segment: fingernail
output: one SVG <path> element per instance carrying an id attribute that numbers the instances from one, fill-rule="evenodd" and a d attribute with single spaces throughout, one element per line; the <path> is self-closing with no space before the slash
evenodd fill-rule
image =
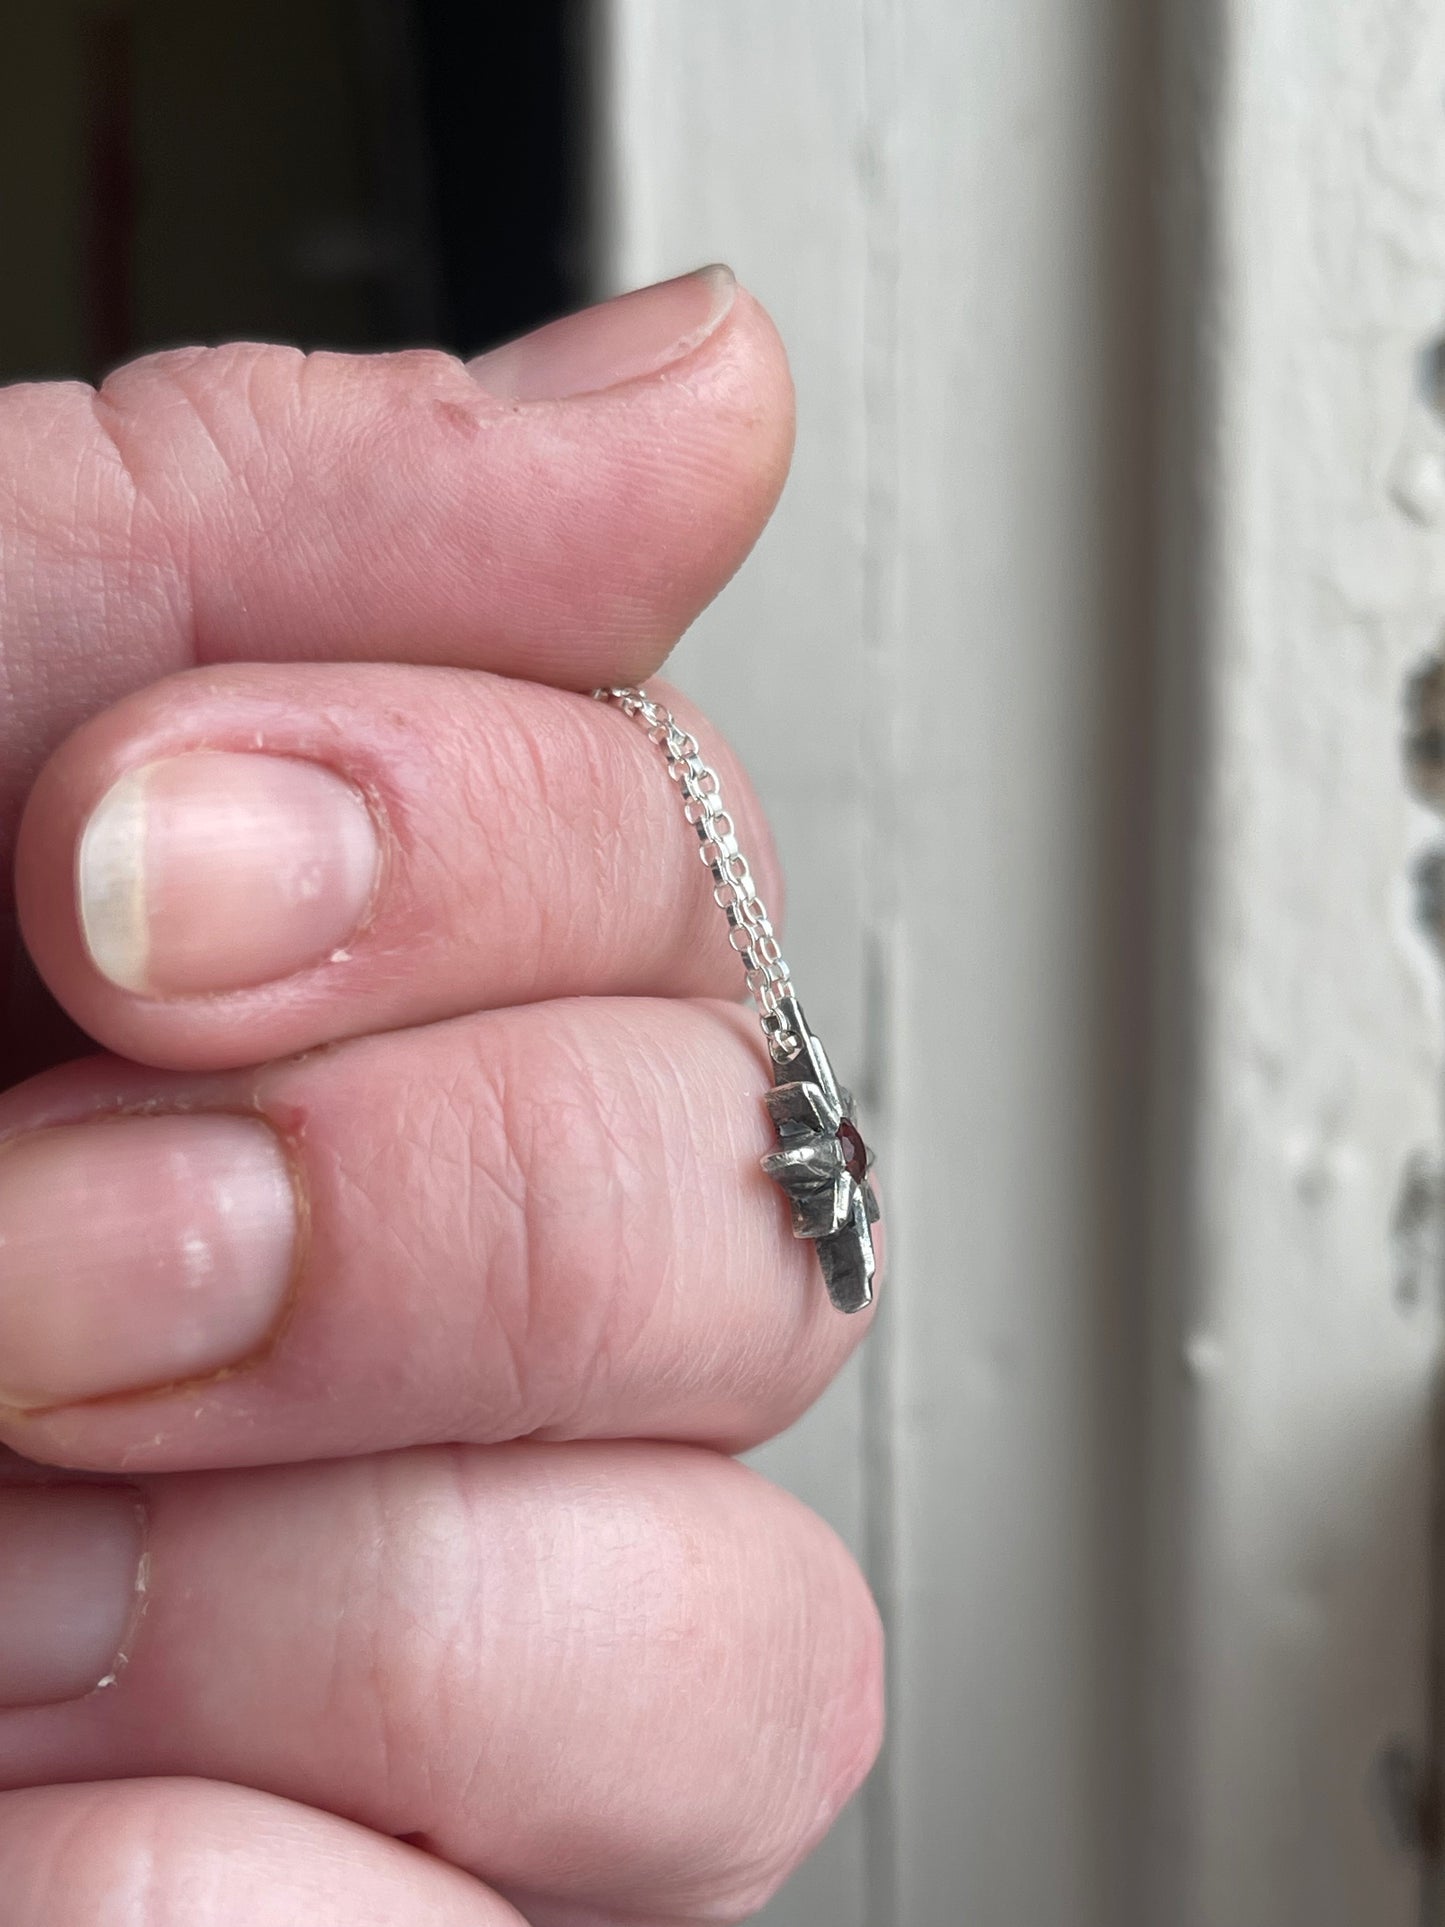
<path id="1" fill-rule="evenodd" d="M 116 1672 L 138 1602 L 144 1529 L 138 1495 L 124 1487 L 80 1486 L 27 1486 L 0 1490 L 0 1707 L 35 1706 L 80 1698 L 109 1682 Z"/>
<path id="2" fill-rule="evenodd" d="M 733 306 L 737 283 L 728 267 L 715 265 L 678 278 L 626 294 L 550 324 L 474 359 L 468 366 L 478 384 L 495 398 L 517 402 L 556 400 L 606 390 L 630 381 L 658 374 L 701 345 L 719 326 Z"/>
<path id="3" fill-rule="evenodd" d="M 274 756 L 202 750 L 140 767 L 121 777 L 98 803 L 81 836 L 76 866 L 79 918 L 90 958 L 103 976 L 126 990 L 165 995 L 214 993 L 273 981 L 320 960 L 352 937 L 368 906 L 380 857 L 374 825 L 359 792 L 320 765 Z"/>
<path id="4" fill-rule="evenodd" d="M 208 1375 L 245 1360 L 265 1343 L 280 1318 L 290 1286 L 298 1220 L 290 1172 L 278 1141 L 266 1125 L 253 1118 L 210 1114 L 120 1118 L 37 1131 L 0 1147 L 0 1403 L 21 1408 L 46 1407 Z"/>

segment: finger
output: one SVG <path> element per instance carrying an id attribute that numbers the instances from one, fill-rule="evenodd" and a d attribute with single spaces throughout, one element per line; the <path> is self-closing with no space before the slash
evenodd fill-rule
<path id="1" fill-rule="evenodd" d="M 674 1446 L 530 1446 L 422 1451 L 331 1465 L 155 1480 L 143 1489 L 147 1518 L 144 1606 L 113 1685 L 74 1702 L 0 1713 L 0 1784 L 178 1774 L 230 1780 L 335 1812 L 383 1833 L 421 1837 L 433 1852 L 505 1891 L 542 1893 L 645 1917 L 731 1919 L 752 1912 L 819 1837 L 872 1762 L 880 1729 L 877 1619 L 855 1566 L 822 1522 L 734 1461 Z M 20 1496 L 37 1509 L 65 1503 L 43 1486 Z"/>
<path id="2" fill-rule="evenodd" d="M 0 1883 L 6 1927 L 299 1927 L 394 1927 L 398 1921 L 426 1922 L 426 1927 L 527 1927 L 508 1903 L 437 1859 L 344 1820 L 251 1790 L 195 1779 L 152 1779 L 31 1788 L 0 1795 Z"/>
<path id="3" fill-rule="evenodd" d="M 744 977 L 696 840 L 658 750 L 628 718 L 583 696 L 499 678 L 435 669 L 332 665 L 234 668 L 169 679 L 132 697 L 73 735 L 42 775 L 28 805 L 17 858 L 17 893 L 28 944 L 52 989 L 88 1034 L 134 1060 L 205 1069 L 260 1061 L 337 1037 L 433 1020 L 473 1009 L 579 994 L 739 995 Z M 748 785 L 711 730 L 700 725 L 767 899 L 778 902 L 770 838 Z"/>
<path id="4" fill-rule="evenodd" d="M 689 1927 L 689 1923 L 653 1917 L 645 1921 L 633 1913 L 625 1914 L 600 1910 L 589 1904 L 555 1903 L 544 1897 L 528 1895 L 514 1895 L 517 1904 L 525 1909 L 529 1927 Z"/>
<path id="5" fill-rule="evenodd" d="M 384 659 L 459 664 L 584 688 L 646 675 L 752 546 L 781 485 L 791 443 L 791 392 L 781 348 L 763 312 L 722 273 L 678 281 L 571 320 L 566 353 L 548 336 L 528 381 L 511 362 L 465 364 L 431 350 L 362 358 L 245 344 L 156 355 L 118 370 L 97 393 L 80 384 L 27 384 L 0 393 L 0 829 L 9 837 L 23 792 L 47 751 L 78 722 L 128 691 L 182 667 L 232 660 Z"/>
<path id="6" fill-rule="evenodd" d="M 231 1078 L 183 1082 L 104 1060 L 67 1068 L 2 1101 L 0 1158 L 0 1436 L 32 1457 L 79 1466 L 173 1469 L 330 1456 L 422 1442 L 550 1437 L 676 1437 L 737 1449 L 780 1430 L 813 1401 L 867 1330 L 867 1313 L 844 1318 L 827 1301 L 812 1243 L 792 1237 L 785 1198 L 758 1165 L 775 1138 L 762 1098 L 770 1083 L 753 1019 L 733 1007 L 631 999 L 539 1005 L 366 1040 Z"/>

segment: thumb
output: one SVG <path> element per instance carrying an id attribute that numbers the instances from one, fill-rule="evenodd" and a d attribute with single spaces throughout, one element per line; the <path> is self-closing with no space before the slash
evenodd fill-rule
<path id="1" fill-rule="evenodd" d="M 148 681 L 194 664 L 238 660 L 388 659 L 470 666 L 579 687 L 636 680 L 656 668 L 680 632 L 721 587 L 754 542 L 780 490 L 792 442 L 792 395 L 784 355 L 766 315 L 720 268 L 604 303 L 468 365 L 433 350 L 363 358 L 250 344 L 169 352 L 122 367 L 99 391 L 68 382 L 0 390 L 0 847 L 7 856 L 28 782 L 57 741 L 85 717 Z"/>

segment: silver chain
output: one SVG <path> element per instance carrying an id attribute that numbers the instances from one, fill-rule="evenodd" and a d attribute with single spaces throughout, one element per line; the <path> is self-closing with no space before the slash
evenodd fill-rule
<path id="1" fill-rule="evenodd" d="M 781 1062 L 795 1056 L 800 1044 L 789 1023 L 793 984 L 771 921 L 757 891 L 746 859 L 739 850 L 735 826 L 722 801 L 718 776 L 703 760 L 695 737 L 679 725 L 672 713 L 639 688 L 625 687 L 595 690 L 595 699 L 613 704 L 640 726 L 666 759 L 667 771 L 683 797 L 683 814 L 698 836 L 699 854 L 713 877 L 713 897 L 726 918 L 731 946 L 738 955 L 771 1052 Z"/>

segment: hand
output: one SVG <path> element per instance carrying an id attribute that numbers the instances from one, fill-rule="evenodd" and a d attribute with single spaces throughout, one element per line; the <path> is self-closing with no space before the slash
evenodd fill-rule
<path id="1" fill-rule="evenodd" d="M 0 830 L 15 837 L 19 925 L 44 982 L 78 1026 L 116 1055 L 77 1060 L 39 995 L 13 994 L 10 1060 L 51 1066 L 0 1096 L 0 1436 L 12 1449 L 0 1486 L 0 1787 L 0 1883 L 6 1927 L 488 1927 L 732 1919 L 751 1911 L 818 1838 L 873 1759 L 880 1721 L 877 1619 L 849 1556 L 806 1510 L 724 1456 L 786 1426 L 834 1375 L 867 1321 L 837 1316 L 757 1159 L 769 1146 L 766 1062 L 697 850 L 654 749 L 622 716 L 576 692 L 644 677 L 747 552 L 782 483 L 792 428 L 786 364 L 762 311 L 716 272 L 626 299 L 467 367 L 435 352 L 363 360 L 252 346 L 168 354 L 123 369 L 103 386 L 31 385 L 0 394 Z M 777 892 L 766 831 L 741 773 L 702 724 L 767 893 Z"/>

